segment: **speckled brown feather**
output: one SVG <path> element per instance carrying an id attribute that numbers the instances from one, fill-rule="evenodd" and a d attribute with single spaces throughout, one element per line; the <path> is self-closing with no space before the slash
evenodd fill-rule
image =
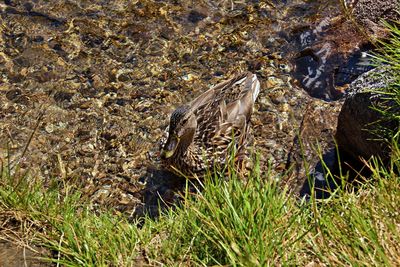
<path id="1" fill-rule="evenodd" d="M 196 118 L 197 126 L 192 142 L 186 151 L 181 151 L 169 159 L 163 161 L 163 165 L 169 169 L 177 170 L 186 175 L 191 176 L 195 173 L 200 176 L 209 166 L 217 164 L 222 166 L 230 153 L 229 146 L 235 146 L 236 153 L 234 158 L 240 161 L 245 160 L 247 143 L 250 124 L 249 122 L 252 112 L 254 103 L 257 97 L 259 90 L 259 83 L 255 75 L 248 73 L 242 73 L 229 80 L 218 84 L 196 98 L 190 103 L 184 106 L 189 108 L 189 112 L 193 112 Z M 173 118 L 170 124 L 174 127 L 177 123 Z"/>

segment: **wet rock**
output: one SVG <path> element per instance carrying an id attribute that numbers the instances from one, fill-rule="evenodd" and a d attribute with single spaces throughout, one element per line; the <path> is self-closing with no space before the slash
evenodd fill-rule
<path id="1" fill-rule="evenodd" d="M 16 6 L 17 5 L 16 1 L 10 0 L 6 0 L 3 2 L 7 5 L 12 6 Z"/>
<path id="2" fill-rule="evenodd" d="M 290 190 L 296 194 L 304 195 L 310 192 L 302 192 L 309 182 L 308 178 L 312 177 L 318 170 L 318 166 L 321 165 L 321 157 L 324 157 L 324 163 L 330 167 L 335 165 L 335 156 L 327 162 L 324 155 L 330 155 L 331 151 L 335 151 L 335 147 L 334 138 L 336 130 L 338 116 L 342 103 L 338 101 L 329 103 L 319 100 L 313 99 L 309 99 L 305 109 L 303 111 L 300 125 L 294 138 L 288 155 L 288 159 L 286 165 L 286 169 L 291 170 L 288 176 L 283 180 Z M 325 170 L 319 170 L 321 174 Z M 321 177 L 322 180 L 327 177 Z"/>
<path id="3" fill-rule="evenodd" d="M 295 39 L 298 52 L 293 59 L 294 67 L 292 73 L 301 87 L 303 87 L 311 96 L 328 100 L 337 100 L 343 96 L 344 90 L 343 85 L 351 82 L 361 74 L 370 69 L 368 60 L 364 54 L 373 47 L 367 45 L 368 41 L 349 20 L 339 16 L 325 18 L 306 28 L 301 28 L 294 32 L 288 38 Z"/>
<path id="4" fill-rule="evenodd" d="M 33 4 L 28 2 L 29 3 L 24 3 L 23 5 L 25 9 L 29 12 L 33 9 Z"/>
<path id="5" fill-rule="evenodd" d="M 399 2 L 395 0 L 376 1 L 372 0 L 349 0 L 344 4 L 354 19 L 350 19 L 342 11 L 330 10 L 330 14 L 316 18 L 310 22 L 304 21 L 299 21 L 297 26 L 288 31 L 281 31 L 281 36 L 286 39 L 287 43 L 282 45 L 282 50 L 293 56 L 292 60 L 294 67 L 292 73 L 299 85 L 305 89 L 311 96 L 328 100 L 336 100 L 343 97 L 347 85 L 363 73 L 371 69 L 368 60 L 364 55 L 374 48 L 370 43 L 371 39 L 365 32 L 375 31 L 377 27 L 382 28 L 378 31 L 384 31 L 380 19 L 393 20 L 399 20 Z M 290 16 L 298 16 L 305 12 L 310 16 L 316 12 L 312 10 L 317 1 L 309 5 L 295 5 Z M 273 36 L 267 36 L 265 45 L 279 47 L 276 43 L 280 39 Z M 355 19 L 359 25 L 354 24 Z M 327 11 L 331 8 L 327 6 Z"/>
<path id="6" fill-rule="evenodd" d="M 382 25 L 382 21 L 384 20 L 390 23 L 391 22 L 400 20 L 400 5 L 398 0 L 383 0 L 379 1 L 371 0 L 359 0 L 354 3 L 352 10 L 352 14 L 357 22 L 370 34 L 376 38 L 380 38 L 384 37 L 387 33 L 385 29 Z"/>
<path id="7" fill-rule="evenodd" d="M 391 75 L 386 69 L 374 69 L 362 75 L 351 84 L 348 90 L 348 95 L 340 112 L 336 137 L 337 142 L 339 149 L 357 160 L 361 158 L 368 159 L 372 156 L 378 156 L 385 160 L 389 159 L 390 151 L 389 144 L 386 139 L 386 137 L 381 130 L 388 129 L 394 131 L 399 128 L 399 122 L 386 119 L 381 113 L 373 108 L 388 108 L 394 114 L 400 112 L 400 107 L 391 101 L 388 101 L 386 96 L 378 92 L 392 82 Z"/>

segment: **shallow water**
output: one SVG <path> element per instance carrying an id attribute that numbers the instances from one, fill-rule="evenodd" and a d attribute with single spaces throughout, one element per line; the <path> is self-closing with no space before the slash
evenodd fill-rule
<path id="1" fill-rule="evenodd" d="M 11 242 L 1 240 L 0 243 L 0 266 L 7 267 L 16 267 L 27 266 L 25 267 L 35 266 L 39 267 L 52 266 L 52 265 L 37 258 L 40 254 L 38 253 L 45 253 L 44 249 L 39 248 L 35 246 L 28 248 L 24 248 L 22 245 L 18 246 Z"/>

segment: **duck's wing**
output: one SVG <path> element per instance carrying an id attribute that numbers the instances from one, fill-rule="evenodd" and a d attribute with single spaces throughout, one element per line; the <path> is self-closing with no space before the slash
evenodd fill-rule
<path id="1" fill-rule="evenodd" d="M 260 84 L 256 76 L 251 73 L 242 73 L 231 79 L 217 85 L 201 95 L 191 102 L 190 107 L 197 116 L 198 128 L 195 138 L 195 142 L 204 147 L 214 147 L 223 142 L 227 142 L 232 139 L 232 131 L 236 135 L 238 134 L 237 138 L 243 139 L 246 126 L 251 115 L 254 103 L 258 95 L 260 88 Z"/>
<path id="2" fill-rule="evenodd" d="M 239 86 L 240 90 L 239 97 L 229 102 L 222 101 L 219 106 L 218 122 L 213 136 L 212 138 L 214 146 L 228 145 L 234 143 L 239 151 L 245 146 L 248 132 L 249 122 L 253 109 L 254 103 L 256 100 L 260 90 L 260 84 L 255 74 L 248 73 L 245 77 L 241 79 L 232 86 Z"/>
<path id="3" fill-rule="evenodd" d="M 238 97 L 227 97 L 224 103 L 220 103 L 220 123 L 231 122 L 235 122 L 239 117 L 244 116 L 246 119 L 246 121 L 249 120 L 252 113 L 253 107 L 259 93 L 260 89 L 260 84 L 255 74 L 248 73 L 246 77 L 240 80 L 233 84 L 232 92 Z M 238 93 L 234 92 L 238 90 Z"/>
<path id="4" fill-rule="evenodd" d="M 251 88 L 249 84 L 253 82 L 253 79 L 257 79 L 256 75 L 246 72 L 238 75 L 228 80 L 222 82 L 216 85 L 194 99 L 190 104 L 191 109 L 195 111 L 203 106 L 208 106 L 208 109 L 216 108 L 223 100 L 227 103 L 240 97 L 241 94 Z M 258 90 L 254 91 L 254 102 L 258 94 L 259 90 L 259 84 L 258 86 Z"/>

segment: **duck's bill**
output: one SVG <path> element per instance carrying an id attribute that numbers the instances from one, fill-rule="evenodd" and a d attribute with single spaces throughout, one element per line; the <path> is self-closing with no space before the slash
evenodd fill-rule
<path id="1" fill-rule="evenodd" d="M 175 137 L 169 137 L 166 143 L 161 152 L 161 158 L 166 159 L 167 159 L 173 156 L 175 152 L 179 142 L 179 138 Z"/>

